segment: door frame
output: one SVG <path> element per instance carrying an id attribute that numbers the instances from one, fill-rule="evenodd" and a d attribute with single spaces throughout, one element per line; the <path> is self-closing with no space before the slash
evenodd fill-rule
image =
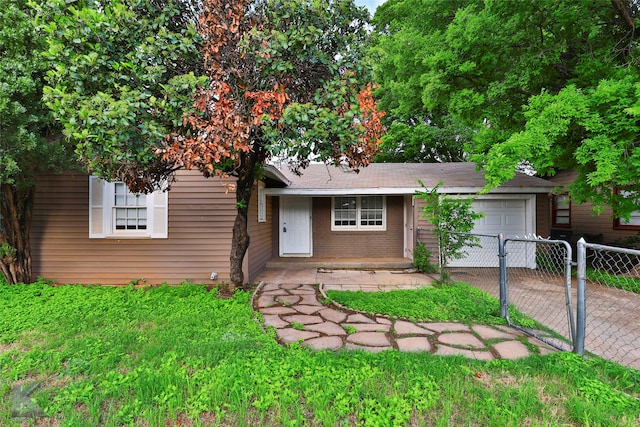
<path id="1" fill-rule="evenodd" d="M 279 227 L 278 231 L 279 239 L 279 257 L 313 257 L 313 236 L 312 229 L 313 231 L 312 220 L 312 197 L 285 196 L 280 197 L 279 210 Z M 300 200 L 305 199 L 308 216 L 308 226 L 309 248 L 308 252 L 300 253 L 287 253 L 284 249 L 284 232 L 286 215 L 288 214 L 288 207 L 287 202 L 295 198 L 295 199 Z"/>
<path id="2" fill-rule="evenodd" d="M 413 254 L 415 247 L 414 221 L 415 209 L 415 199 L 413 195 L 405 195 L 403 198 L 403 210 L 404 228 L 403 226 L 404 242 L 403 246 L 404 257 L 413 260 Z"/>

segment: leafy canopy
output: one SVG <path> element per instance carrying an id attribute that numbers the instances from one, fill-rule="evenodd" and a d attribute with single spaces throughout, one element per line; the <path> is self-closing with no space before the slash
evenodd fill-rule
<path id="1" fill-rule="evenodd" d="M 55 127 L 50 113 L 41 100 L 44 74 L 51 64 L 39 54 L 45 45 L 45 39 L 38 33 L 33 21 L 33 13 L 27 6 L 26 1 L 0 0 L 0 184 L 24 187 L 33 186 L 36 172 L 57 168 L 66 158 L 64 145 L 55 136 Z"/>
<path id="2" fill-rule="evenodd" d="M 515 2 L 492 0 L 389 0 L 378 9 L 374 21 L 380 36 L 377 49 L 382 53 L 379 72 L 382 77 L 382 104 L 398 115 L 419 111 L 424 115 L 450 115 L 454 121 L 474 130 L 474 136 L 467 150 L 485 171 L 490 186 L 496 186 L 513 176 L 522 161 L 527 161 L 542 175 L 552 175 L 559 169 L 575 168 L 580 174 L 571 191 L 575 201 L 610 205 L 622 215 L 638 208 L 637 200 L 625 200 L 611 189 L 619 187 L 640 191 L 640 153 L 637 146 L 640 79 L 638 64 L 637 2 L 626 0 L 607 1 L 603 0 L 530 0 Z"/>
<path id="3" fill-rule="evenodd" d="M 351 0 L 277 0 L 237 1 L 231 6 L 222 0 L 204 1 L 199 27 L 204 43 L 202 51 L 208 84 L 196 93 L 195 112 L 185 117 L 185 127 L 169 137 L 164 159 L 188 168 L 198 168 L 207 176 L 213 173 L 240 175 L 252 167 L 243 160 L 253 153 L 259 165 L 271 155 L 287 158 L 296 172 L 305 167 L 311 158 L 347 163 L 356 169 L 370 163 L 383 130 L 370 87 L 365 84 L 370 78 L 370 68 L 363 54 L 367 36 L 367 11 L 355 6 Z"/>
<path id="4" fill-rule="evenodd" d="M 423 103 L 422 94 L 423 77 L 428 71 L 428 65 L 423 62 L 425 51 L 433 47 L 435 36 L 428 33 L 433 25 L 443 17 L 453 17 L 457 2 L 452 1 L 438 2 L 406 1 L 400 2 L 390 0 L 380 5 L 373 20 L 377 35 L 373 44 L 372 53 L 376 59 L 376 81 L 380 86 L 376 94 L 380 99 L 381 108 L 389 113 L 386 119 L 389 131 L 382 137 L 381 152 L 375 161 L 388 162 L 439 162 L 462 161 L 469 159 L 464 149 L 472 140 L 472 128 L 448 112 L 446 108 L 431 108 Z"/>
<path id="5" fill-rule="evenodd" d="M 132 190 L 151 191 L 173 171 L 173 165 L 163 162 L 157 152 L 162 148 L 164 137 L 179 125 L 184 111 L 189 107 L 194 88 L 203 81 L 198 78 L 198 51 L 200 40 L 195 27 L 195 2 L 165 0 L 147 1 L 143 0 L 102 2 L 83 0 L 69 5 L 65 0 L 53 0 L 38 6 L 41 27 L 48 37 L 49 44 L 44 55 L 56 64 L 47 74 L 48 86 L 45 90 L 45 99 L 58 121 L 64 125 L 64 134 L 75 146 L 77 155 L 91 173 L 110 179 L 117 178 L 127 183 Z"/>

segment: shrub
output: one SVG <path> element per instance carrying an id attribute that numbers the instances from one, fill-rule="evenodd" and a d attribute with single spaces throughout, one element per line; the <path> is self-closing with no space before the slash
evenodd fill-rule
<path id="1" fill-rule="evenodd" d="M 416 270 L 422 273 L 433 273 L 437 272 L 437 266 L 431 263 L 430 259 L 432 252 L 428 250 L 423 242 L 418 242 L 413 252 L 413 264 Z"/>

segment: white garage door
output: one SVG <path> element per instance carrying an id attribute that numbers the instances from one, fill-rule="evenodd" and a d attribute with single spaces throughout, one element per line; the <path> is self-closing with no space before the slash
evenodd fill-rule
<path id="1" fill-rule="evenodd" d="M 485 216 L 477 221 L 473 233 L 495 235 L 502 233 L 506 238 L 521 237 L 534 231 L 527 229 L 529 224 L 534 224 L 528 216 L 527 199 L 489 199 L 474 201 L 473 205 L 475 212 L 484 212 Z M 449 267 L 499 267 L 497 238 L 481 237 L 481 247 L 470 247 L 463 249 L 466 254 L 464 258 L 449 261 Z M 508 252 L 508 267 L 535 267 L 535 250 L 529 244 L 519 243 L 514 243 L 507 246 Z"/>

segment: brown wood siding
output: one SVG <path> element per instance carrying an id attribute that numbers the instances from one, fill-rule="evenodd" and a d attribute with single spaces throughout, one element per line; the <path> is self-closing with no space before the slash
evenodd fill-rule
<path id="1" fill-rule="evenodd" d="M 421 198 L 414 198 L 415 202 L 414 211 L 415 209 L 415 217 L 416 241 L 419 241 L 425 244 L 425 248 L 431 252 L 430 262 L 435 265 L 439 265 L 438 251 L 439 253 L 438 243 L 434 233 L 432 232 L 433 225 L 428 222 L 426 218 L 421 217 L 423 212 L 422 208 L 426 205 L 425 201 Z"/>
<path id="2" fill-rule="evenodd" d="M 331 197 L 313 198 L 312 220 L 313 224 L 313 256 L 323 258 L 403 258 L 404 237 L 403 196 L 386 196 L 386 231 L 331 231 Z"/>
<path id="3" fill-rule="evenodd" d="M 181 172 L 169 193 L 169 239 L 88 239 L 88 177 L 84 175 L 70 174 L 44 176 L 38 188 L 33 216 L 32 239 L 33 274 L 60 283 L 82 283 L 125 284 L 133 280 L 144 279 L 150 284 L 170 283 L 175 284 L 187 280 L 198 283 L 211 283 L 210 274 L 214 271 L 219 272 L 219 280 L 229 280 L 229 255 L 233 221 L 235 217 L 235 198 L 233 193 L 226 194 L 221 181 L 217 178 L 206 179 L 196 172 Z"/>
<path id="4" fill-rule="evenodd" d="M 257 185 L 254 189 L 249 207 L 248 227 L 250 238 L 250 246 L 248 252 L 248 277 L 244 278 L 248 281 L 253 281 L 259 273 L 263 271 L 267 263 L 271 258 L 273 254 L 272 249 L 272 242 L 273 228 L 272 226 L 273 218 L 272 197 L 266 196 L 266 222 L 258 222 L 258 195 Z"/>
<path id="5" fill-rule="evenodd" d="M 550 199 L 549 195 L 545 194 L 536 194 L 536 235 L 546 238 L 550 236 L 551 222 L 550 214 L 551 215 Z"/>
<path id="6" fill-rule="evenodd" d="M 614 229 L 614 222 L 613 213 L 610 208 L 605 206 L 602 212 L 598 214 L 594 212 L 590 203 L 577 204 L 573 202 L 571 204 L 571 226 L 569 229 L 571 232 L 571 242 L 575 244 L 579 238 L 584 237 L 587 242 L 596 243 L 613 244 L 617 240 L 639 235 L 637 230 L 620 230 Z M 555 176 L 549 179 L 560 187 L 570 185 L 578 174 L 572 171 L 562 171 Z M 559 231 L 566 232 L 566 227 Z"/>

